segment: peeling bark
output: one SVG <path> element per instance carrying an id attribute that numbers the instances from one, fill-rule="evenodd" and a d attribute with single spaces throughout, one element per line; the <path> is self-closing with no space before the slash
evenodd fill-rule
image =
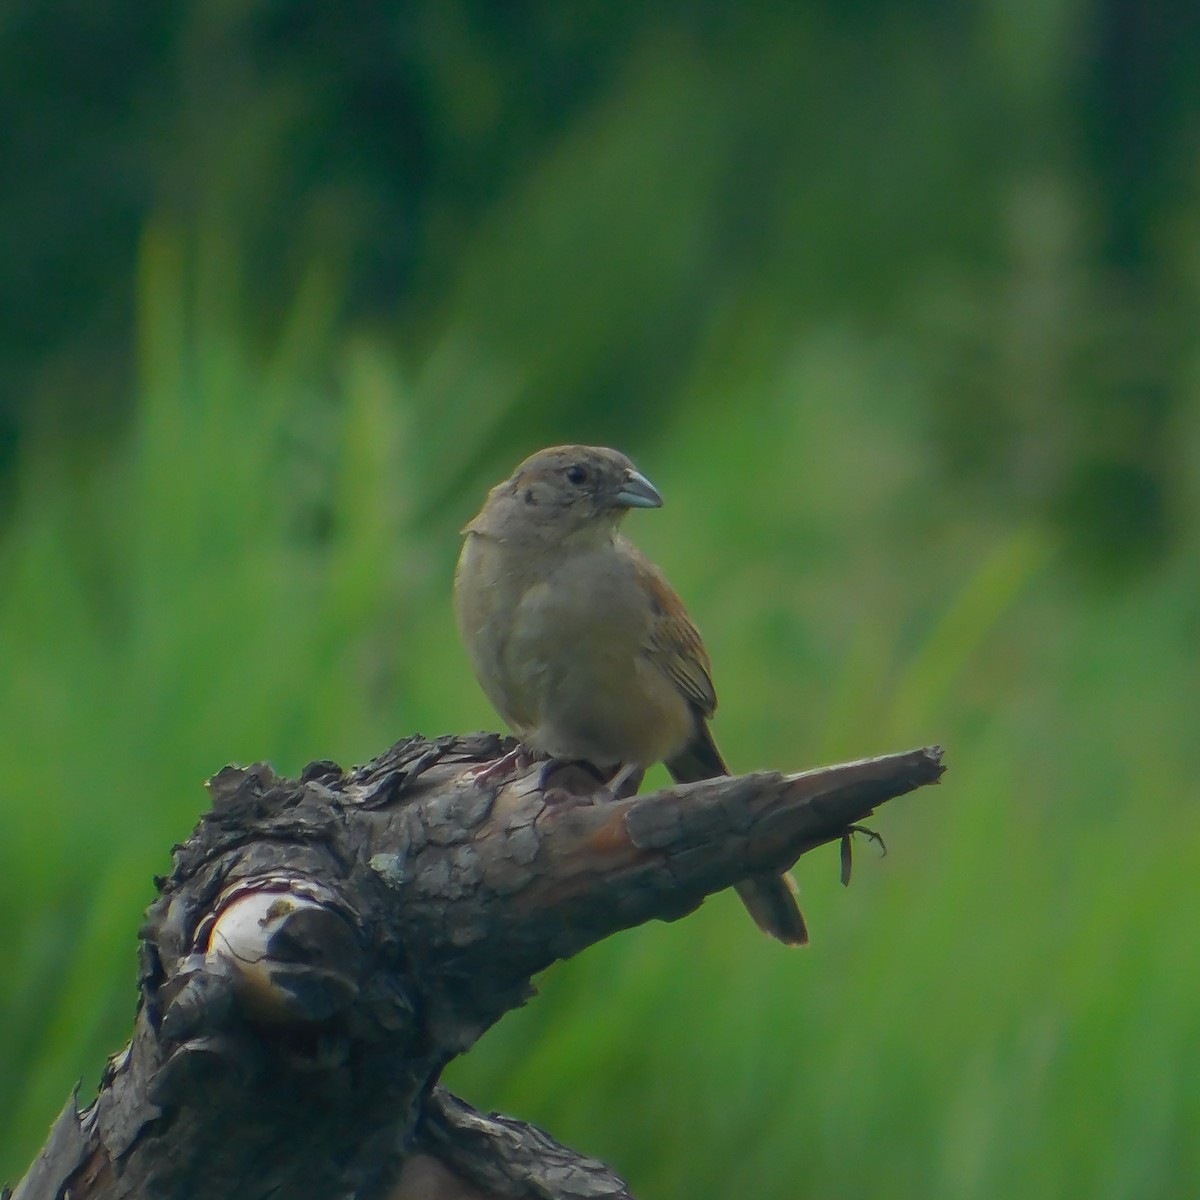
<path id="1" fill-rule="evenodd" d="M 941 778 L 940 749 L 919 750 L 792 775 L 758 771 L 614 799 L 584 766 L 543 764 L 492 780 L 478 770 L 512 746 L 494 735 L 405 740 L 366 766 L 347 772 L 328 762 L 310 764 L 299 781 L 281 780 L 266 765 L 224 769 L 208 782 L 213 808 L 181 847 L 141 930 L 139 1005 L 131 1044 L 109 1062 L 96 1100 L 81 1112 L 72 1096 L 12 1199 L 141 1197 L 388 1197 L 394 1200 L 608 1200 L 630 1196 L 625 1183 L 602 1164 L 568 1150 L 534 1127 L 473 1111 L 436 1082 L 446 1062 L 469 1048 L 498 1018 L 533 995 L 531 975 L 617 931 L 654 918 L 673 920 L 695 909 L 705 897 L 760 871 L 788 869 L 807 850 L 845 837 L 877 804 Z"/>

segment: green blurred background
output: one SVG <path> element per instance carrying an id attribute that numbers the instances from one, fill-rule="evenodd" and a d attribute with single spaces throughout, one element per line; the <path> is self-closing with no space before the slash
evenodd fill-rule
<path id="1" fill-rule="evenodd" d="M 520 456 L 555 440 L 601 441 L 625 449 L 668 498 L 626 528 L 666 569 L 705 632 L 722 697 L 714 731 L 735 768 L 792 768 L 942 741 L 951 767 L 942 788 L 891 804 L 876 819 L 890 855 L 860 845 L 852 888 L 840 888 L 835 847 L 808 856 L 798 870 L 814 945 L 800 954 L 764 941 L 727 894 L 683 922 L 632 930 L 545 974 L 541 998 L 502 1022 L 449 1076 L 469 1101 L 535 1121 L 617 1167 L 641 1197 L 1179 1197 L 1200 1194 L 1200 985 L 1195 761 L 1200 633 L 1200 194 L 1200 10 L 1179 0 L 745 1 L 738 6 L 412 0 L 405 5 L 10 1 L 0 22 L 0 830 L 0 1094 L 0 1179 L 20 1176 L 78 1077 L 85 1102 L 133 1017 L 136 929 L 158 873 L 207 803 L 201 781 L 228 761 L 363 761 L 402 735 L 496 727 L 455 640 L 448 599 L 458 528 Z"/>

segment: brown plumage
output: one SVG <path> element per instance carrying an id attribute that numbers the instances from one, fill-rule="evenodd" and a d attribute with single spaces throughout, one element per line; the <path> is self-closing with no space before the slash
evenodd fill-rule
<path id="1" fill-rule="evenodd" d="M 677 782 L 690 782 L 728 773 L 706 724 L 717 706 L 709 659 L 698 631 L 660 569 L 619 533 L 619 524 L 630 507 L 659 507 L 662 497 L 622 453 L 602 447 L 560 446 L 538 452 L 520 464 L 511 477 L 492 489 L 480 513 L 468 524 L 455 578 L 455 606 L 460 631 L 477 678 L 499 714 L 528 748 L 562 760 L 585 760 L 601 768 L 645 767 L 662 760 Z M 769 874 L 742 882 L 736 889 L 759 927 L 789 944 L 805 944 L 808 935 L 788 877 Z"/>

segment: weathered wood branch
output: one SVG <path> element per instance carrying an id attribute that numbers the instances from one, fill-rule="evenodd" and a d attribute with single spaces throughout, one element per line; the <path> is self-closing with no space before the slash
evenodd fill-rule
<path id="1" fill-rule="evenodd" d="M 500 1017 L 532 995 L 531 975 L 610 934 L 653 918 L 673 920 L 695 909 L 706 896 L 761 870 L 789 868 L 803 852 L 842 837 L 880 803 L 941 778 L 940 750 L 925 749 L 792 775 L 763 771 L 616 799 L 582 766 L 540 764 L 494 783 L 478 772 L 512 743 L 482 735 L 406 740 L 366 766 L 345 773 L 332 763 L 311 763 L 298 782 L 280 779 L 266 766 L 224 769 L 209 782 L 213 806 L 176 857 L 141 930 L 140 999 L 132 1042 L 106 1069 L 97 1099 L 81 1112 L 71 1098 L 13 1200 L 71 1197 L 398 1197 L 610 1198 L 630 1195 L 608 1168 L 556 1144 L 539 1129 L 476 1113 L 436 1084 L 442 1069 Z"/>

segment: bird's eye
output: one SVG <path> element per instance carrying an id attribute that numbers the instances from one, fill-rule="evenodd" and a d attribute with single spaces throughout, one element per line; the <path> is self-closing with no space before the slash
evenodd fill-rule
<path id="1" fill-rule="evenodd" d="M 574 485 L 580 485 L 587 481 L 588 473 L 585 467 L 579 464 L 573 464 L 565 469 L 565 476 L 569 482 Z"/>

